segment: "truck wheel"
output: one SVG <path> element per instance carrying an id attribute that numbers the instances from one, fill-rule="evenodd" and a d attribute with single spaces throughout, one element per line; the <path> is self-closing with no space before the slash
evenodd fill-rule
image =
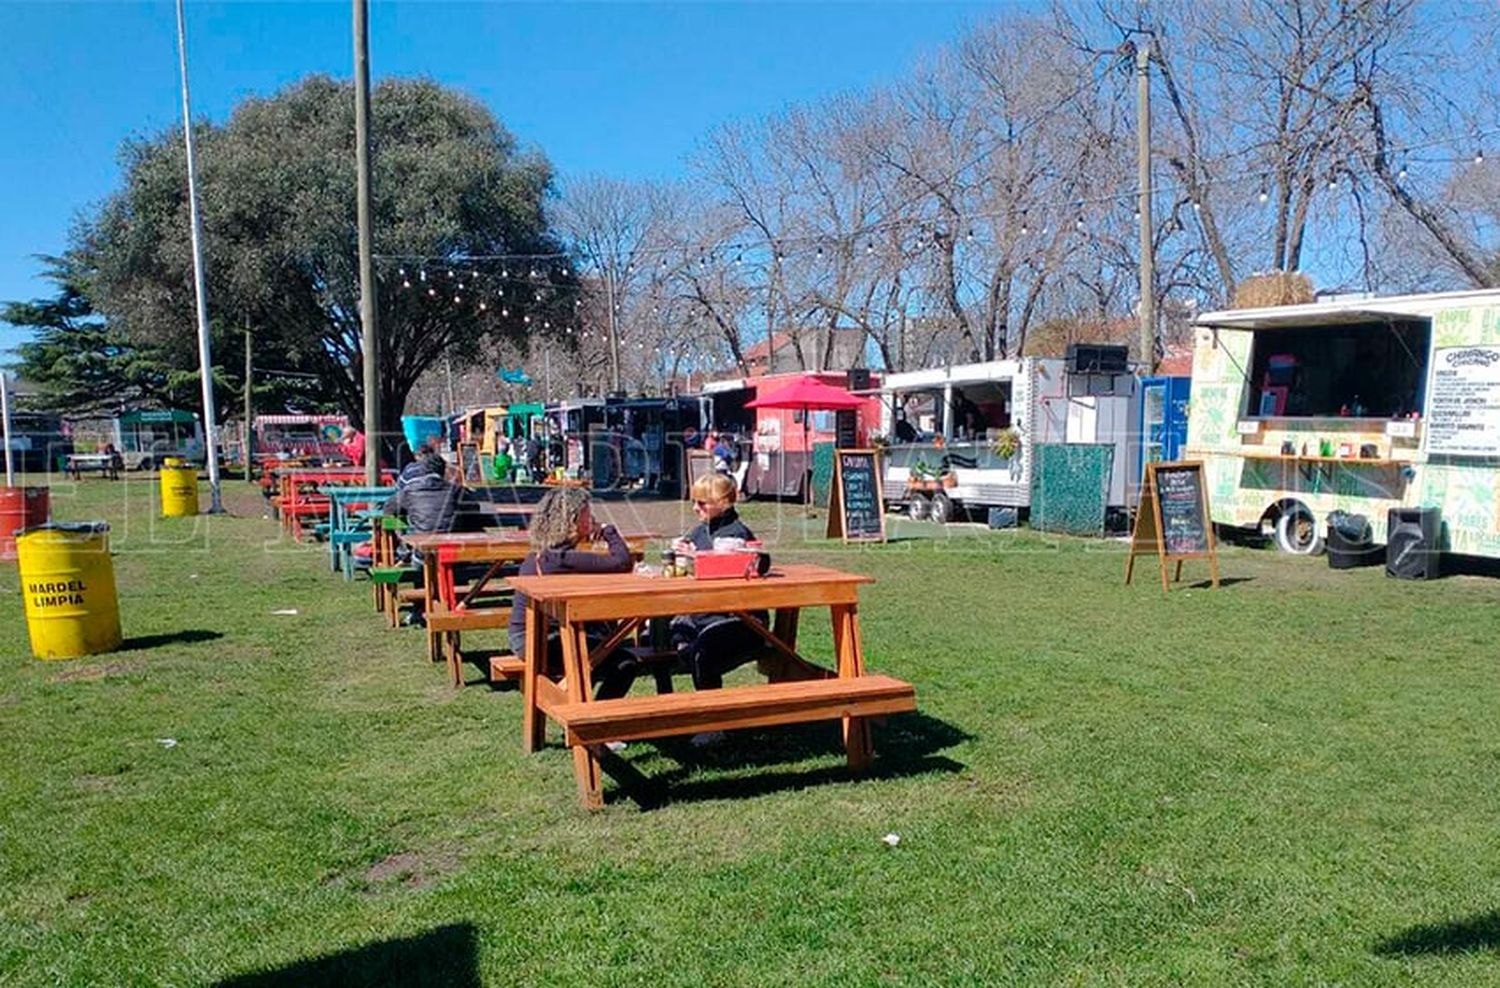
<path id="1" fill-rule="evenodd" d="M 149 456 L 142 459 L 138 465 L 137 470 L 142 471 L 149 471 L 154 469 L 154 460 Z"/>
<path id="2" fill-rule="evenodd" d="M 947 494 L 940 491 L 933 494 L 929 515 L 931 520 L 940 524 L 945 524 L 953 518 L 955 509 L 954 503 Z"/>
<path id="3" fill-rule="evenodd" d="M 912 520 L 919 521 L 927 519 L 930 508 L 930 503 L 927 495 L 915 492 L 909 495 L 906 508 L 908 517 Z"/>
<path id="4" fill-rule="evenodd" d="M 1295 555 L 1311 556 L 1319 554 L 1323 548 L 1323 539 L 1317 529 L 1316 519 L 1308 508 L 1299 503 L 1295 503 L 1283 510 L 1276 523 L 1275 541 L 1278 548 L 1283 552 Z"/>

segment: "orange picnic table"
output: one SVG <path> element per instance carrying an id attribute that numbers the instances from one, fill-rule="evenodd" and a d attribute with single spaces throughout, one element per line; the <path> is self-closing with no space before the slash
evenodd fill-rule
<path id="1" fill-rule="evenodd" d="M 422 555 L 422 579 L 430 661 L 446 661 L 454 686 L 462 685 L 461 631 L 507 628 L 511 607 L 474 607 L 480 597 L 492 596 L 499 590 L 490 585 L 503 567 L 521 563 L 530 551 L 529 533 L 522 529 L 491 529 L 483 532 L 405 534 L 401 540 Z M 487 571 L 460 594 L 455 572 L 463 564 L 486 564 Z M 652 533 L 621 534 L 636 560 L 643 559 L 648 542 L 661 537 Z M 495 666 L 504 677 L 520 677 L 519 659 Z M 602 542 L 595 548 L 603 552 Z"/>
<path id="2" fill-rule="evenodd" d="M 866 671 L 858 617 L 858 590 L 874 578 L 814 565 L 784 565 L 757 579 L 700 580 L 642 575 L 566 575 L 510 577 L 510 586 L 528 597 L 526 661 L 523 676 L 523 750 L 532 752 L 543 745 L 547 717 L 562 726 L 572 752 L 580 801 L 589 810 L 603 805 L 598 749 L 607 742 L 841 718 L 849 768 L 857 774 L 868 765 L 872 751 L 866 718 L 915 710 L 915 689 L 908 683 Z M 713 690 L 594 700 L 590 673 L 595 664 L 625 642 L 647 619 L 697 613 L 734 613 L 761 637 L 772 654 L 770 683 Z M 806 660 L 795 649 L 800 610 L 809 607 L 830 608 L 836 667 L 828 670 Z M 550 625 L 559 625 L 563 656 L 561 677 L 555 681 L 544 667 Z M 609 622 L 614 629 L 610 637 L 591 649 L 585 629 L 594 622 Z M 756 611 L 775 611 L 770 628 L 755 617 Z"/>

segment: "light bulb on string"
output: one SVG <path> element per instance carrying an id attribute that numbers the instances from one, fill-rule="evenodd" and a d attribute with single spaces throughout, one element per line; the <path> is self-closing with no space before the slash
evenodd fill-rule
<path id="1" fill-rule="evenodd" d="M 409 279 L 403 279 L 402 286 L 403 289 L 411 289 L 411 283 Z"/>
<path id="2" fill-rule="evenodd" d="M 407 273 L 404 266 L 398 268 L 398 275 L 404 279 L 406 277 Z"/>
<path id="3" fill-rule="evenodd" d="M 967 233 L 967 240 L 972 243 L 975 238 L 975 233 L 974 228 L 970 227 Z"/>
<path id="4" fill-rule="evenodd" d="M 735 266 L 740 266 L 742 262 L 742 254 L 737 253 L 735 257 L 734 262 Z"/>
<path id="5" fill-rule="evenodd" d="M 503 287 L 497 289 L 496 296 L 503 299 L 505 293 Z"/>
<path id="6" fill-rule="evenodd" d="M 502 268 L 501 275 L 502 279 L 509 279 L 509 273 L 507 268 Z"/>
<path id="7" fill-rule="evenodd" d="M 871 242 L 867 242 L 866 253 L 872 256 L 875 252 L 875 247 L 872 240 Z"/>
<path id="8" fill-rule="evenodd" d="M 478 308 L 482 311 L 487 311 L 487 303 L 482 300 L 479 303 Z"/>
<path id="9" fill-rule="evenodd" d="M 1398 172 L 1398 178 L 1402 180 L 1406 179 L 1408 175 L 1407 158 L 1403 155 Z"/>
<path id="10" fill-rule="evenodd" d="M 1334 191 L 1338 189 L 1338 178 L 1336 173 L 1331 172 L 1328 177 L 1328 188 L 1330 191 Z"/>
<path id="11" fill-rule="evenodd" d="M 1076 229 L 1080 231 L 1084 230 L 1086 225 L 1084 216 L 1080 214 L 1077 218 L 1075 223 Z"/>
<path id="12" fill-rule="evenodd" d="M 1262 204 L 1268 203 L 1269 198 L 1269 191 L 1263 184 L 1258 193 L 1258 201 Z"/>
<path id="13" fill-rule="evenodd" d="M 419 271 L 419 280 L 425 283 L 427 280 L 427 273 L 424 268 Z"/>
<path id="14" fill-rule="evenodd" d="M 816 248 L 816 255 L 817 259 L 821 260 L 825 254 L 821 245 Z"/>
<path id="15" fill-rule="evenodd" d="M 1196 198 L 1191 201 L 1191 205 L 1194 212 L 1201 212 L 1202 207 L 1201 203 Z"/>
<path id="16" fill-rule="evenodd" d="M 503 307 L 501 313 L 502 317 L 509 317 L 510 313 L 508 307 Z"/>
<path id="17" fill-rule="evenodd" d="M 1482 149 L 1477 149 L 1473 160 L 1475 165 L 1482 165 L 1484 162 L 1484 155 Z"/>
<path id="18" fill-rule="evenodd" d="M 429 287 L 427 292 L 430 297 L 435 297 L 437 293 L 434 287 Z"/>
<path id="19" fill-rule="evenodd" d="M 450 268 L 447 272 L 447 276 L 451 279 L 454 277 L 454 270 Z"/>
<path id="20" fill-rule="evenodd" d="M 529 272 L 529 277 L 533 279 L 538 278 L 538 273 L 537 269 L 533 267 Z"/>
<path id="21" fill-rule="evenodd" d="M 523 315 L 523 323 L 528 324 L 528 325 L 532 322 L 530 313 Z"/>
<path id="22" fill-rule="evenodd" d="M 538 291 L 534 293 L 534 301 L 538 302 L 542 302 L 542 294 Z"/>
<path id="23" fill-rule="evenodd" d="M 463 282 L 459 282 L 457 287 L 460 291 L 464 290 L 465 286 Z"/>
<path id="24" fill-rule="evenodd" d="M 455 294 L 453 298 L 454 304 L 461 304 L 462 300 L 461 295 Z"/>

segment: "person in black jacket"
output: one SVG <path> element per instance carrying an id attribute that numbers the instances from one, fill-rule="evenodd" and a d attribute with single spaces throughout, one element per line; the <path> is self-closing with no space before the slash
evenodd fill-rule
<path id="1" fill-rule="evenodd" d="M 439 454 L 431 453 L 419 462 L 423 469 L 404 471 L 396 492 L 384 504 L 381 514 L 402 518 L 412 533 L 437 533 L 478 531 L 493 524 L 493 520 L 482 512 L 477 501 L 469 490 L 447 478 L 448 464 Z"/>
<path id="2" fill-rule="evenodd" d="M 590 496 L 586 490 L 564 487 L 549 491 L 538 503 L 528 530 L 531 550 L 520 565 L 520 576 L 571 573 L 629 573 L 634 566 L 629 547 L 613 525 L 597 525 L 593 518 Z M 596 663 L 593 672 L 598 681 L 596 699 L 612 699 L 626 695 L 638 671 L 634 658 L 622 649 Z M 511 650 L 517 657 L 526 657 L 526 595 L 515 593 L 508 632 Z M 549 637 L 548 659 L 543 668 L 557 668 L 561 661 L 561 640 L 556 634 Z M 591 628 L 588 635 L 591 649 L 601 643 L 609 631 L 606 627 L 595 634 Z M 602 553 L 583 547 L 603 540 L 607 551 Z"/>
<path id="3" fill-rule="evenodd" d="M 680 615 L 671 621 L 671 637 L 698 690 L 722 688 L 724 674 L 750 660 L 762 644 L 762 638 L 739 618 L 725 614 Z M 700 523 L 675 544 L 680 552 L 709 551 L 714 549 L 716 540 L 737 540 L 741 543 L 754 542 L 755 536 L 735 512 L 736 486 L 732 478 L 716 473 L 700 477 L 692 486 L 694 508 Z M 718 731 L 694 737 L 694 743 L 703 744 L 719 739 Z M 761 552 L 758 563 L 762 576 L 770 567 L 769 555 Z M 753 615 L 764 624 L 768 618 L 763 612 Z"/>

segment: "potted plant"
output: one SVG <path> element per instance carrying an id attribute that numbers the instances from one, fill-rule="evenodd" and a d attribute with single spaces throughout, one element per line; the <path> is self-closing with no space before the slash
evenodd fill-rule
<path id="1" fill-rule="evenodd" d="M 1013 427 L 1007 427 L 999 432 L 992 444 L 992 450 L 996 456 L 1007 460 L 1011 459 L 1019 452 L 1021 445 L 1021 438 L 1019 432 Z"/>

